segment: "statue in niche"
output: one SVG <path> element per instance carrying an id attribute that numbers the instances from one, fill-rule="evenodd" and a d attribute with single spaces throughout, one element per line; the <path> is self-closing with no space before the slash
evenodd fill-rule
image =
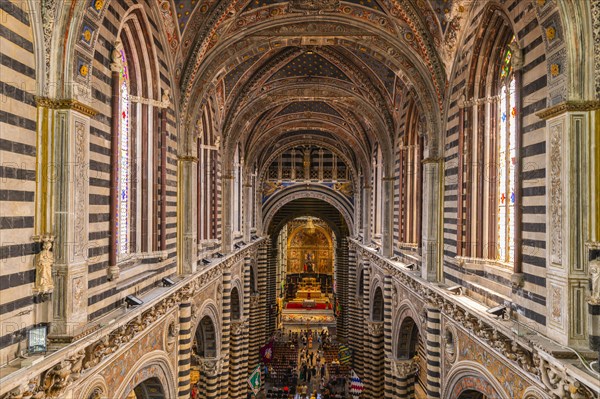
<path id="1" fill-rule="evenodd" d="M 589 269 L 591 284 L 591 294 L 589 299 L 589 303 L 595 305 L 600 305 L 600 259 L 596 259 L 592 261 L 591 260 L 589 265 Z"/>
<path id="2" fill-rule="evenodd" d="M 508 45 L 510 49 L 512 54 L 511 63 L 513 70 L 520 70 L 523 66 L 523 53 L 519 46 L 516 42 L 512 42 Z"/>
<path id="3" fill-rule="evenodd" d="M 42 243 L 42 250 L 37 254 L 35 259 L 36 273 L 36 283 L 35 290 L 41 293 L 47 293 L 52 292 L 54 288 L 52 274 L 52 267 L 54 263 L 54 253 L 51 251 L 52 247 L 53 237 L 49 235 L 45 235 L 41 237 Z"/>

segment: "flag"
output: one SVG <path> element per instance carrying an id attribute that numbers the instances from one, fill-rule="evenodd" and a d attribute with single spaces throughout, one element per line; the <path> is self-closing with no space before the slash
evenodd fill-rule
<path id="1" fill-rule="evenodd" d="M 364 386 L 361 380 L 354 371 L 355 370 L 351 370 L 351 378 L 350 393 L 353 397 L 358 398 L 358 397 L 363 390 Z"/>
<path id="2" fill-rule="evenodd" d="M 261 381 L 260 366 L 257 366 L 255 370 L 251 373 L 248 379 L 248 384 L 254 395 L 257 395 L 260 389 L 261 385 Z"/>
<path id="3" fill-rule="evenodd" d="M 340 344 L 338 351 L 338 358 L 340 363 L 342 364 L 346 364 L 350 363 L 352 355 L 352 350 L 348 347 L 342 344 Z"/>
<path id="4" fill-rule="evenodd" d="M 336 303 L 336 310 L 335 314 L 337 318 L 338 317 L 341 315 L 342 308 L 341 305 L 337 300 Z"/>
<path id="5" fill-rule="evenodd" d="M 272 340 L 270 341 L 260 349 L 260 353 L 262 360 L 263 363 L 269 363 L 272 361 L 274 353 L 274 341 Z"/>

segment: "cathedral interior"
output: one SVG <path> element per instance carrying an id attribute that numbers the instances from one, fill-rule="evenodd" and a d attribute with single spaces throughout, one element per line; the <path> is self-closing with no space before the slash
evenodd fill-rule
<path id="1" fill-rule="evenodd" d="M 600 399 L 600 0 L 0 0 L 0 399 L 182 399 L 256 398 Z M 312 392 L 290 392 L 283 372 L 305 390 L 311 373 L 294 368 L 308 354 L 324 362 Z"/>

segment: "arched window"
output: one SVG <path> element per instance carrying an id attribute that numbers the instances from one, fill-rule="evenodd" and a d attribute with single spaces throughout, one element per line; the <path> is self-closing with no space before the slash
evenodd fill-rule
<path id="1" fill-rule="evenodd" d="M 120 83 L 120 113 L 118 145 L 118 174 L 117 178 L 118 190 L 118 197 L 116 213 L 116 219 L 118 240 L 117 249 L 119 258 L 125 256 L 130 253 L 130 222 L 131 188 L 130 147 L 131 143 L 130 132 L 130 89 L 129 74 L 125 49 L 119 49 L 121 56 L 121 69 L 119 73 Z"/>
<path id="2" fill-rule="evenodd" d="M 511 48 L 507 46 L 504 50 L 504 55 L 501 63 L 499 96 L 498 117 L 499 123 L 497 139 L 497 194 L 496 198 L 497 212 L 497 242 L 496 259 L 501 262 L 509 264 L 514 263 L 515 211 L 515 203 L 516 199 L 515 188 L 515 165 L 517 161 L 516 146 L 516 119 L 517 115 L 516 98 L 516 84 L 511 62 L 512 56 Z M 510 43 L 515 41 L 514 35 Z"/>
<path id="3" fill-rule="evenodd" d="M 487 259 L 500 266 L 513 268 L 516 273 L 520 270 L 520 252 L 516 243 L 520 241 L 519 221 L 520 183 L 519 179 L 520 157 L 520 98 L 522 56 L 508 18 L 503 12 L 494 6 L 490 6 L 482 18 L 482 28 L 478 32 L 466 88 L 458 100 L 459 108 L 458 123 L 457 238 L 456 255 L 468 258 Z"/>

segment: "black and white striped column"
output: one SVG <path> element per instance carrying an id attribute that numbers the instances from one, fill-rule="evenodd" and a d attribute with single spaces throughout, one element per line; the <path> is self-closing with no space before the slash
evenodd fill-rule
<path id="1" fill-rule="evenodd" d="M 392 363 L 394 356 L 392 348 L 393 331 L 392 330 L 392 302 L 392 277 L 387 274 L 384 278 L 383 294 L 384 298 L 384 323 L 383 327 L 384 343 L 384 357 L 385 361 L 384 370 L 384 398 L 396 398 L 393 388 L 394 384 L 394 377 L 392 367 Z"/>
<path id="2" fill-rule="evenodd" d="M 427 398 L 440 398 L 440 369 L 441 327 L 441 313 L 439 308 L 432 304 L 428 304 L 426 308 L 427 314 L 426 347 L 427 380 L 426 384 L 427 390 Z"/>
<path id="3" fill-rule="evenodd" d="M 179 349 L 178 356 L 178 399 L 186 399 L 190 397 L 190 376 L 191 354 L 191 302 L 182 302 L 179 306 L 179 338 L 178 345 Z"/>
<path id="4" fill-rule="evenodd" d="M 227 397 L 229 389 L 229 366 L 230 344 L 231 309 L 231 270 L 224 270 L 223 273 L 222 323 L 221 346 L 220 376 L 219 380 L 220 390 L 220 397 Z"/>

